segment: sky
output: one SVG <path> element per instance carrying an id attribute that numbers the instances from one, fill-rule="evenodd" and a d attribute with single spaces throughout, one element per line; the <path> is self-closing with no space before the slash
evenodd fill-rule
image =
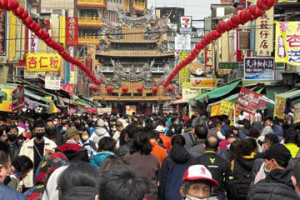
<path id="1" fill-rule="evenodd" d="M 210 16 L 211 12 L 210 9 L 210 5 L 213 4 L 219 4 L 220 2 L 220 0 L 148 0 L 148 7 L 151 8 L 151 6 L 156 7 L 181 7 L 185 8 L 185 15 L 189 16 L 193 16 L 193 19 L 202 19 L 205 17 Z"/>

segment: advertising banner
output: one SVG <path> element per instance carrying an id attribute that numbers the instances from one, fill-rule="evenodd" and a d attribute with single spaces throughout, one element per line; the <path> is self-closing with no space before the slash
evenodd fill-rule
<path id="1" fill-rule="evenodd" d="M 209 116 L 213 117 L 216 116 L 220 116 L 221 115 L 220 112 L 220 104 L 216 104 L 218 105 L 213 105 L 211 108 L 211 115 Z"/>
<path id="2" fill-rule="evenodd" d="M 250 50 L 251 48 L 251 32 L 249 31 L 240 31 L 242 32 L 238 32 L 238 49 L 241 50 Z"/>
<path id="3" fill-rule="evenodd" d="M 273 51 L 273 36 L 274 32 L 273 32 L 274 12 L 274 7 L 271 8 L 271 9 L 267 11 L 260 17 L 256 20 L 255 28 L 256 26 L 255 35 L 255 47 L 256 55 L 259 56 L 270 56 Z"/>
<path id="4" fill-rule="evenodd" d="M 300 122 L 300 103 L 299 103 L 295 105 L 294 108 L 294 116 L 293 123 L 295 124 Z"/>
<path id="5" fill-rule="evenodd" d="M 66 24 L 66 45 L 69 46 L 77 46 L 78 44 L 78 18 L 73 17 L 69 17 L 65 19 L 67 20 Z"/>
<path id="6" fill-rule="evenodd" d="M 12 94 L 13 90 L 7 89 L 5 89 L 1 88 L 0 90 L 0 94 L 1 93 L 5 94 L 0 99 L 0 110 L 3 112 L 12 112 Z"/>
<path id="7" fill-rule="evenodd" d="M 276 117 L 280 119 L 284 119 L 284 114 L 286 103 L 286 99 L 276 96 L 275 97 L 274 113 L 274 117 Z"/>
<path id="8" fill-rule="evenodd" d="M 188 65 L 186 66 L 182 69 L 180 70 L 179 75 L 179 80 L 180 84 L 183 84 L 185 82 L 189 82 L 190 74 L 189 68 L 188 70 L 189 65 Z M 189 56 L 190 52 L 180 52 L 180 54 L 179 58 L 180 62 L 182 61 Z"/>
<path id="9" fill-rule="evenodd" d="M 60 54 L 48 53 L 37 53 L 39 54 L 33 53 L 28 53 L 26 56 L 26 71 L 37 72 L 57 71 L 60 71 L 61 63 L 61 57 L 58 55 Z"/>
<path id="10" fill-rule="evenodd" d="M 1 9 L 0 12 L 0 56 L 5 56 L 6 54 L 6 38 L 7 40 L 6 33 L 6 27 L 9 27 L 7 26 L 6 25 L 7 19 L 6 15 L 6 11 L 3 9 Z"/>
<path id="11" fill-rule="evenodd" d="M 23 85 L 22 85 L 17 88 L 17 89 L 12 92 L 12 110 L 14 111 L 22 109 L 25 105 L 24 98 L 25 100 L 25 90 Z"/>
<path id="12" fill-rule="evenodd" d="M 231 102 L 226 100 L 223 100 L 222 99 L 220 108 L 219 112 L 223 115 L 225 115 L 229 116 L 233 109 L 234 105 L 235 104 Z"/>
<path id="13" fill-rule="evenodd" d="M 286 63 L 292 65 L 300 65 L 300 22 L 288 22 L 284 21 L 286 22 L 276 22 L 276 34 L 275 41 L 276 45 L 275 50 L 275 61 L 277 62 Z"/>
<path id="14" fill-rule="evenodd" d="M 195 97 L 199 94 L 197 90 L 193 90 L 189 88 L 183 88 L 182 91 L 182 100 L 183 100 L 185 101 Z"/>
<path id="15" fill-rule="evenodd" d="M 86 56 L 85 60 L 85 64 L 88 70 L 93 74 L 93 60 L 91 56 Z"/>
<path id="16" fill-rule="evenodd" d="M 242 87 L 239 94 L 236 104 L 236 108 L 238 111 L 238 109 L 249 113 L 254 115 L 256 112 L 258 108 L 261 97 L 261 95 L 253 91 L 246 88 Z"/>
<path id="17" fill-rule="evenodd" d="M 192 88 L 205 89 L 213 89 L 215 88 L 217 83 L 217 79 L 209 78 L 200 78 L 192 77 L 191 80 L 191 86 Z"/>
<path id="18" fill-rule="evenodd" d="M 60 90 L 60 82 L 61 84 L 60 76 L 56 76 L 46 75 L 45 78 L 45 88 L 51 90 Z"/>
<path id="19" fill-rule="evenodd" d="M 61 89 L 69 93 L 71 97 L 74 93 L 74 84 L 63 84 L 65 85 L 61 85 Z"/>
<path id="20" fill-rule="evenodd" d="M 108 107 L 104 108 L 98 108 L 98 113 L 99 115 L 110 114 L 112 113 L 112 108 L 111 107 Z"/>
<path id="21" fill-rule="evenodd" d="M 205 71 L 210 71 L 214 69 L 214 55 L 213 46 L 214 45 L 210 44 L 205 48 Z"/>
<path id="22" fill-rule="evenodd" d="M 39 38 L 35 35 L 35 33 L 30 30 L 29 31 L 29 39 L 28 37 L 29 42 L 28 49 L 29 47 L 29 52 L 36 53 L 38 53 L 39 42 Z"/>
<path id="23" fill-rule="evenodd" d="M 247 80 L 274 80 L 275 76 L 274 63 L 274 58 L 266 57 L 258 57 L 254 58 L 246 57 L 244 60 L 245 64 L 244 65 L 244 79 Z"/>

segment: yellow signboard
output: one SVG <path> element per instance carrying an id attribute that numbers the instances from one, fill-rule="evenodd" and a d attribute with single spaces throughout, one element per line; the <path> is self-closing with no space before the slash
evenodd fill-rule
<path id="1" fill-rule="evenodd" d="M 60 71 L 61 63 L 61 58 L 58 54 L 48 53 L 28 53 L 26 57 L 26 71 L 33 71 L 37 72 L 42 71 Z"/>
<path id="2" fill-rule="evenodd" d="M 213 105 L 211 108 L 211 117 L 218 116 L 220 116 L 221 115 L 220 110 L 220 104 L 216 104 L 218 105 Z"/>
<path id="3" fill-rule="evenodd" d="M 210 89 L 214 89 L 216 86 L 217 80 L 212 78 L 200 78 L 192 77 L 191 80 L 191 87 L 193 88 Z"/>
<path id="4" fill-rule="evenodd" d="M 288 63 L 286 64 L 295 65 L 300 65 L 300 22 L 288 22 L 284 21 L 282 22 L 276 22 L 276 35 L 275 39 L 276 43 L 275 54 L 275 62 Z"/>
<path id="5" fill-rule="evenodd" d="M 235 104 L 231 102 L 226 100 L 222 100 L 221 102 L 220 111 L 221 114 L 229 116 L 233 109 L 234 105 Z"/>
<path id="6" fill-rule="evenodd" d="M 190 65 L 185 66 L 183 69 L 180 70 L 179 74 L 179 78 L 180 84 L 184 83 L 185 82 L 189 82 L 190 74 L 189 69 L 188 71 L 188 66 Z M 180 52 L 180 62 L 182 61 L 189 56 L 190 52 Z"/>
<path id="7" fill-rule="evenodd" d="M 286 99 L 276 96 L 275 97 L 274 113 L 274 117 L 278 117 L 280 119 L 284 119 L 284 110 L 285 112 Z"/>
<path id="8" fill-rule="evenodd" d="M 12 94 L 13 90 L 5 89 L 0 89 L 0 93 L 2 94 L 0 98 L 0 111 L 5 112 L 12 112 Z"/>

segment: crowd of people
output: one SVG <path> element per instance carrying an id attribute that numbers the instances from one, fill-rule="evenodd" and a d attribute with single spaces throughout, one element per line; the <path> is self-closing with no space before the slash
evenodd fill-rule
<path id="1" fill-rule="evenodd" d="M 148 115 L 136 115 L 130 116 L 115 114 L 109 115 L 85 114 L 68 116 L 63 115 L 28 117 L 17 116 L 0 118 L 0 200 L 72 200 L 76 199 L 95 200 L 198 200 L 206 199 L 227 200 L 293 200 L 300 199 L 300 141 L 300 129 L 296 126 L 286 124 L 282 121 L 267 118 L 256 122 L 241 118 L 234 127 L 227 118 L 207 118 L 204 114 L 190 117 L 176 114 Z"/>

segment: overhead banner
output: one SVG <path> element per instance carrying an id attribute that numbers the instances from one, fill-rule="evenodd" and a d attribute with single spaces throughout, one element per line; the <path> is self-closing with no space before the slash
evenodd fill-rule
<path id="1" fill-rule="evenodd" d="M 275 97 L 274 113 L 274 117 L 276 117 L 280 119 L 284 119 L 284 114 L 286 103 L 286 99 L 276 96 Z"/>
<path id="2" fill-rule="evenodd" d="M 58 55 L 60 54 L 46 53 L 28 53 L 26 56 L 26 71 L 37 72 L 57 71 L 60 71 L 61 63 L 61 57 Z"/>
<path id="3" fill-rule="evenodd" d="M 274 33 L 273 32 L 274 12 L 274 7 L 271 8 L 271 9 L 267 11 L 260 17 L 256 20 L 256 25 L 255 23 L 256 28 L 255 33 L 255 48 L 256 56 L 270 56 L 273 51 L 273 37 Z"/>
<path id="4" fill-rule="evenodd" d="M 234 105 L 234 103 L 227 100 L 223 100 L 222 99 L 220 108 L 219 112 L 223 115 L 225 115 L 229 116 L 233 109 Z"/>
<path id="5" fill-rule="evenodd" d="M 182 84 L 185 82 L 189 82 L 190 78 L 190 76 L 189 65 L 185 66 L 181 71 L 180 69 L 179 76 L 179 83 Z M 179 58 L 180 62 L 182 61 L 189 56 L 190 52 L 180 52 L 180 54 Z"/>
<path id="6" fill-rule="evenodd" d="M 9 27 L 6 25 L 7 23 L 6 11 L 3 9 L 1 9 L 0 12 L 0 56 L 5 56 L 6 54 L 6 44 L 7 40 L 6 33 L 7 32 L 6 27 Z"/>
<path id="7" fill-rule="evenodd" d="M 246 88 L 242 87 L 239 94 L 236 104 L 236 106 L 235 104 L 237 110 L 241 110 L 249 113 L 254 115 L 256 112 L 258 108 L 261 97 L 261 95 L 253 91 Z"/>
<path id="8" fill-rule="evenodd" d="M 251 57 L 246 57 L 244 60 L 244 79 L 247 80 L 274 80 L 275 76 L 274 62 L 274 58 L 269 58 L 271 57 L 265 58 L 261 57 L 249 58 Z"/>
<path id="9" fill-rule="evenodd" d="M 69 17 L 65 19 L 67 20 L 66 27 L 66 45 L 69 46 L 77 46 L 78 44 L 78 18 L 73 17 Z"/>
<path id="10" fill-rule="evenodd" d="M 205 71 L 210 71 L 214 69 L 214 57 L 213 44 L 209 44 L 205 49 Z"/>
<path id="11" fill-rule="evenodd" d="M 192 77 L 191 80 L 191 86 L 192 88 L 203 89 L 213 89 L 215 88 L 217 83 L 217 79 L 204 78 L 200 78 Z"/>
<path id="12" fill-rule="evenodd" d="M 12 110 L 14 111 L 22 109 L 25 105 L 24 98 L 25 100 L 25 92 L 24 85 L 22 85 L 17 88 L 17 89 L 12 92 Z"/>
<path id="13" fill-rule="evenodd" d="M 277 62 L 286 63 L 292 65 L 300 65 L 300 23 L 299 21 L 297 22 L 276 22 L 276 30 L 275 45 L 276 43 L 275 52 L 275 61 Z"/>
<path id="14" fill-rule="evenodd" d="M 294 108 L 294 114 L 293 123 L 295 124 L 300 122 L 300 103 L 299 103 L 295 105 Z"/>
<path id="15" fill-rule="evenodd" d="M 74 93 L 74 84 L 63 84 L 65 85 L 61 85 L 61 89 L 69 93 L 71 97 Z"/>
<path id="16" fill-rule="evenodd" d="M 60 82 L 61 84 L 60 76 L 56 76 L 46 75 L 45 80 L 45 88 L 51 90 L 60 90 Z"/>

